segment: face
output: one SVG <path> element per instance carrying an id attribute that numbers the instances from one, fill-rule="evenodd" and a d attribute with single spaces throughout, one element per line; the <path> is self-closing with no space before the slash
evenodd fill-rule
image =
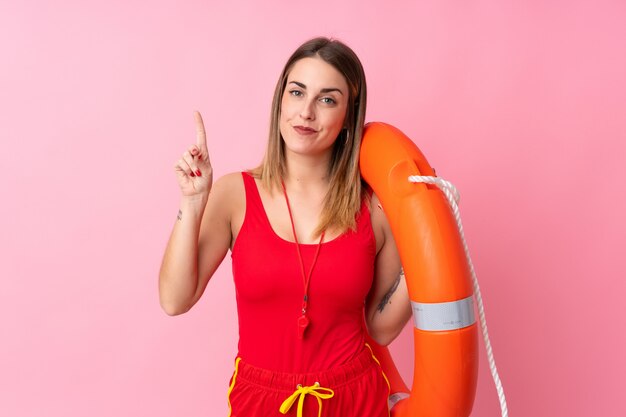
<path id="1" fill-rule="evenodd" d="M 310 155 L 322 155 L 331 152 L 332 146 L 343 127 L 349 99 L 348 85 L 343 75 L 332 66 L 319 58 L 303 58 L 295 63 L 288 76 L 281 103 L 280 126 L 280 131 L 285 144 L 286 152 Z"/>

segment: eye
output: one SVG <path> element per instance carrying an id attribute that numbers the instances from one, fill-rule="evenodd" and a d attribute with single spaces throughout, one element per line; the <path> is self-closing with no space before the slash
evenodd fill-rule
<path id="1" fill-rule="evenodd" d="M 291 90 L 290 89 L 289 94 L 295 97 L 300 97 L 304 94 L 299 90 Z"/>
<path id="2" fill-rule="evenodd" d="M 324 97 L 320 100 L 325 104 L 336 104 L 336 102 L 333 98 L 329 97 Z"/>

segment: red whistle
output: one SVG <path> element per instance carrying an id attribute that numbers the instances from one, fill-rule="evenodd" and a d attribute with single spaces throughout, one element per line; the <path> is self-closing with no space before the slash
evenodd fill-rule
<path id="1" fill-rule="evenodd" d="M 306 329 L 309 324 L 309 320 L 307 316 L 304 314 L 298 318 L 298 335 L 299 339 L 303 339 L 304 335 Z"/>

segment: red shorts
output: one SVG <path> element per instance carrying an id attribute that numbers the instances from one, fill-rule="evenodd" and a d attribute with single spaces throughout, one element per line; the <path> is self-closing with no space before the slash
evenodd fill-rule
<path id="1" fill-rule="evenodd" d="M 238 358 L 228 393 L 229 409 L 229 417 L 320 417 L 389 417 L 388 403 L 389 385 L 377 361 L 368 346 L 363 351 L 355 358 L 347 363 L 332 369 L 316 373 L 298 374 L 275 372 L 255 367 Z"/>

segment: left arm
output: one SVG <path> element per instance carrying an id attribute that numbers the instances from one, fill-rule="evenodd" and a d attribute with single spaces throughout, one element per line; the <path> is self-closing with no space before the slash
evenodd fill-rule
<path id="1" fill-rule="evenodd" d="M 376 195 L 372 195 L 371 204 L 371 213 L 372 225 L 376 237 L 377 253 L 375 264 L 374 281 L 366 301 L 365 316 L 369 333 L 376 342 L 383 346 L 387 345 L 397 337 L 412 314 L 406 281 L 401 265 L 397 248 L 387 219 L 383 211 L 379 206 L 379 201 Z"/>

